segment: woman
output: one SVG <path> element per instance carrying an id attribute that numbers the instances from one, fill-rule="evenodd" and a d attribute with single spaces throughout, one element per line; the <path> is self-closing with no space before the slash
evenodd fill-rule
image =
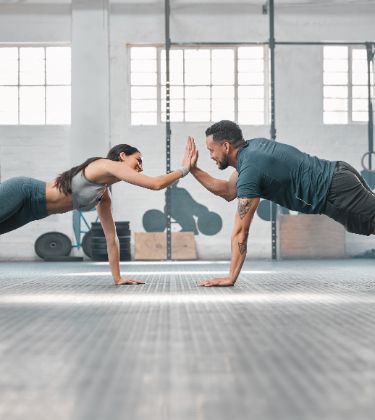
<path id="1" fill-rule="evenodd" d="M 141 174 L 143 170 L 141 153 L 134 147 L 124 144 L 114 146 L 109 152 L 106 158 L 95 157 L 87 160 L 82 164 L 62 173 L 56 179 L 46 183 L 35 179 L 24 177 L 18 177 L 12 178 L 0 184 L 0 234 L 14 230 L 32 221 L 44 218 L 51 214 L 62 213 L 75 209 L 86 212 L 96 206 L 106 239 L 109 261 L 114 282 L 118 285 L 131 284 L 143 284 L 144 282 L 122 277 L 120 272 L 119 257 L 119 243 L 111 209 L 111 195 L 108 187 L 113 184 L 122 181 L 153 190 L 159 190 L 165 188 L 189 173 L 192 149 L 189 141 L 186 147 L 181 169 L 160 176 L 152 177 Z"/>

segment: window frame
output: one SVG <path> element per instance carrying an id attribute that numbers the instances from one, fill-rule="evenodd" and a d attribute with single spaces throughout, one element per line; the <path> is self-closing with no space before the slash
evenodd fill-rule
<path id="1" fill-rule="evenodd" d="M 127 55 L 129 90 L 128 100 L 129 118 L 129 123 L 131 127 L 148 127 L 162 125 L 166 123 L 162 118 L 163 113 L 162 104 L 163 89 L 166 87 L 162 83 L 162 53 L 165 48 L 165 44 L 136 44 L 130 43 L 126 45 L 127 49 Z M 157 103 L 156 111 L 156 124 L 132 124 L 132 96 L 131 91 L 133 86 L 138 86 L 131 83 L 132 66 L 131 49 L 134 48 L 151 47 L 156 48 L 156 70 L 157 74 L 156 89 L 157 95 L 156 99 Z M 233 81 L 234 95 L 233 99 L 234 103 L 233 109 L 234 115 L 234 120 L 238 122 L 238 112 L 239 86 L 257 86 L 255 85 L 238 85 L 238 49 L 241 47 L 263 47 L 263 84 L 259 85 L 263 87 L 263 123 L 256 124 L 248 122 L 241 122 L 241 126 L 262 127 L 270 125 L 270 83 L 269 54 L 269 50 L 266 44 L 262 45 L 247 44 L 235 45 L 215 44 L 202 46 L 193 43 L 188 45 L 172 47 L 171 50 L 200 50 L 202 49 L 210 51 L 210 74 L 212 74 L 212 50 L 229 49 L 234 52 L 233 61 L 234 59 L 234 79 Z M 183 121 L 170 121 L 174 124 L 201 124 L 215 122 L 212 119 L 212 86 L 222 86 L 218 84 L 213 84 L 211 79 L 209 84 L 201 86 L 208 86 L 210 90 L 210 119 L 207 121 L 186 121 L 186 111 L 185 107 L 186 95 L 186 87 L 191 86 L 186 84 L 184 79 L 182 84 L 184 105 L 183 114 Z M 182 63 L 185 75 L 185 60 L 183 55 Z"/>
<path id="2" fill-rule="evenodd" d="M 31 126 L 42 127 L 49 126 L 47 127 L 56 126 L 71 126 L 71 106 L 70 109 L 70 115 L 69 122 L 65 123 L 47 123 L 47 87 L 70 87 L 70 97 L 71 99 L 72 87 L 72 80 L 70 77 L 70 84 L 47 84 L 47 48 L 56 48 L 61 47 L 70 48 L 70 57 L 71 55 L 71 43 L 66 42 L 50 43 L 46 42 L 38 43 L 39 42 L 34 43 L 0 43 L 0 48 L 17 48 L 17 84 L 9 85 L 0 84 L 0 87 L 13 87 L 17 88 L 17 123 L 0 123 L 0 127 L 8 127 Z M 44 52 L 44 84 L 37 84 L 33 85 L 27 84 L 21 84 L 21 80 L 20 75 L 21 71 L 20 66 L 20 48 L 43 48 Z M 21 123 L 21 87 L 40 87 L 44 88 L 45 95 L 44 96 L 44 123 L 39 123 L 35 124 L 29 123 Z"/>

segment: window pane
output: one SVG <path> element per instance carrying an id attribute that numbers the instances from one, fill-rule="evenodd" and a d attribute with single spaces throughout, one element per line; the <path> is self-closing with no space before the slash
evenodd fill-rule
<path id="1" fill-rule="evenodd" d="M 157 77 L 156 73 L 132 73 L 131 76 L 131 84 L 134 85 L 154 85 L 154 87 L 157 83 Z"/>
<path id="2" fill-rule="evenodd" d="M 170 89 L 170 98 L 172 99 L 176 99 L 183 98 L 184 96 L 184 90 L 182 86 L 171 86 Z M 162 86 L 161 91 L 161 98 L 164 99 L 166 98 L 166 91 L 165 86 Z"/>
<path id="3" fill-rule="evenodd" d="M 233 113 L 234 111 L 234 100 L 220 99 L 214 99 L 212 102 L 212 111 L 215 112 L 222 112 L 223 114 L 228 113 Z"/>
<path id="4" fill-rule="evenodd" d="M 348 70 L 348 60 L 324 60 L 324 71 L 327 72 L 347 72 Z"/>
<path id="5" fill-rule="evenodd" d="M 131 59 L 156 59 L 156 47 L 132 47 L 131 50 Z"/>
<path id="6" fill-rule="evenodd" d="M 0 85 L 18 85 L 18 48 L 0 48 Z"/>
<path id="7" fill-rule="evenodd" d="M 140 72 L 141 73 L 156 73 L 157 68 L 157 64 L 156 60 L 132 60 L 131 63 L 131 72 L 134 73 Z"/>
<path id="8" fill-rule="evenodd" d="M 210 54 L 209 50 L 185 50 L 185 83 L 188 85 L 210 85 Z"/>
<path id="9" fill-rule="evenodd" d="M 134 112 L 152 112 L 152 111 L 156 112 L 157 110 L 157 101 L 155 100 L 132 100 L 131 103 L 131 111 Z"/>
<path id="10" fill-rule="evenodd" d="M 263 85 L 264 83 L 264 73 L 238 73 L 238 83 L 244 85 Z"/>
<path id="11" fill-rule="evenodd" d="M 239 99 L 238 102 L 238 110 L 241 111 L 255 111 L 262 112 L 264 108 L 264 102 L 263 100 L 255 99 Z"/>
<path id="12" fill-rule="evenodd" d="M 367 76 L 367 61 L 363 60 L 353 60 L 352 65 L 352 72 L 355 73 L 365 73 Z"/>
<path id="13" fill-rule="evenodd" d="M 46 50 L 46 60 L 47 80 L 47 84 L 58 85 L 69 85 L 71 82 L 71 51 L 70 47 L 47 47 Z"/>
<path id="14" fill-rule="evenodd" d="M 133 113 L 132 111 L 131 116 L 131 124 L 134 125 L 156 125 L 157 123 L 157 114 L 155 113 Z"/>
<path id="15" fill-rule="evenodd" d="M 234 51 L 225 49 L 221 50 L 217 50 L 213 49 L 212 52 L 212 84 L 222 84 L 222 85 L 234 83 Z"/>
<path id="16" fill-rule="evenodd" d="M 238 97 L 241 98 L 260 98 L 258 99 L 264 98 L 264 86 L 239 86 L 238 89 Z"/>
<path id="17" fill-rule="evenodd" d="M 343 59 L 347 59 L 348 57 L 348 47 L 344 46 L 325 46 L 323 50 L 324 58 L 325 59 L 338 59 L 342 58 Z"/>
<path id="18" fill-rule="evenodd" d="M 348 101 L 345 99 L 324 99 L 324 111 L 346 111 L 348 108 Z"/>
<path id="19" fill-rule="evenodd" d="M 212 89 L 212 98 L 234 98 L 234 86 L 213 86 Z"/>
<path id="20" fill-rule="evenodd" d="M 45 59 L 44 55 L 45 53 L 44 48 L 20 48 L 20 85 L 45 85 Z"/>
<path id="21" fill-rule="evenodd" d="M 146 86 L 148 87 L 131 87 L 131 98 L 134 99 L 156 99 L 157 97 L 157 88 L 155 87 L 150 87 Z"/>
<path id="22" fill-rule="evenodd" d="M 235 118 L 234 111 L 217 111 L 213 110 L 212 113 L 211 121 L 215 121 L 226 120 L 235 120 Z"/>
<path id="23" fill-rule="evenodd" d="M 348 122 L 348 113 L 346 112 L 324 112 L 323 114 L 323 118 L 324 124 L 347 124 Z"/>
<path id="24" fill-rule="evenodd" d="M 352 120 L 358 122 L 368 122 L 368 113 L 366 112 L 353 112 L 352 115 Z"/>
<path id="25" fill-rule="evenodd" d="M 0 124 L 10 124 L 8 125 L 18 124 L 18 87 L 0 87 Z"/>
<path id="26" fill-rule="evenodd" d="M 261 125 L 264 124 L 264 113 L 260 112 L 238 112 L 238 123 L 241 124 Z"/>
<path id="27" fill-rule="evenodd" d="M 183 84 L 183 72 L 184 74 L 183 65 L 183 50 L 170 50 L 170 84 L 181 85 Z M 161 55 L 161 83 L 164 84 L 166 83 L 166 67 L 165 54 L 165 50 L 162 50 Z"/>
<path id="28" fill-rule="evenodd" d="M 185 117 L 185 121 L 195 122 L 206 121 L 210 121 L 210 112 L 186 112 Z"/>
<path id="29" fill-rule="evenodd" d="M 212 84 L 222 85 L 229 84 L 234 84 L 234 61 L 216 60 L 212 62 Z"/>
<path id="30" fill-rule="evenodd" d="M 362 60 L 367 61 L 367 51 L 364 49 L 353 49 L 352 52 L 352 56 L 353 60 Z"/>
<path id="31" fill-rule="evenodd" d="M 323 77 L 324 81 L 324 84 L 329 85 L 347 85 L 348 83 L 348 74 L 346 73 L 324 73 Z"/>
<path id="32" fill-rule="evenodd" d="M 262 86 L 239 86 L 238 89 L 238 97 L 241 98 L 264 98 L 264 87 Z"/>
<path id="33" fill-rule="evenodd" d="M 365 86 L 354 86 L 353 89 L 353 98 L 367 98 L 368 96 L 368 88 Z"/>
<path id="34" fill-rule="evenodd" d="M 71 120 L 71 90 L 70 86 L 52 86 L 47 88 L 47 96 L 46 101 L 47 105 L 46 114 L 46 124 L 70 124 Z"/>
<path id="35" fill-rule="evenodd" d="M 241 72 L 259 73 L 264 71 L 264 65 L 263 61 L 255 60 L 239 60 L 238 63 L 238 71 Z"/>
<path id="36" fill-rule="evenodd" d="M 170 121 L 173 122 L 182 122 L 183 120 L 183 116 L 184 116 L 182 112 L 172 112 L 170 115 Z M 167 114 L 163 113 L 161 115 L 161 121 L 164 122 L 166 121 L 166 115 Z"/>
<path id="37" fill-rule="evenodd" d="M 239 47 L 238 50 L 238 58 L 242 59 L 243 58 L 251 59 L 262 58 L 264 57 L 264 47 L 260 46 L 259 47 L 255 46 L 251 46 L 253 47 Z"/>
<path id="38" fill-rule="evenodd" d="M 183 99 L 178 99 L 176 100 L 171 100 L 170 103 L 170 110 L 172 113 L 179 112 L 183 112 L 184 103 Z M 166 101 L 164 100 L 162 100 L 161 105 L 162 112 L 165 113 L 166 109 Z"/>
<path id="39" fill-rule="evenodd" d="M 327 98 L 348 98 L 348 87 L 346 86 L 324 86 L 324 97 Z"/>
<path id="40" fill-rule="evenodd" d="M 210 97 L 210 88 L 206 86 L 200 86 L 196 87 L 186 87 L 185 92 L 185 97 L 188 98 L 196 98 L 209 99 Z"/>
<path id="41" fill-rule="evenodd" d="M 368 75 L 367 77 L 367 72 L 362 72 L 364 73 L 353 73 L 352 76 L 352 82 L 353 84 L 362 85 L 367 85 Z"/>
<path id="42" fill-rule="evenodd" d="M 20 87 L 20 124 L 45 124 L 45 87 Z"/>
<path id="43" fill-rule="evenodd" d="M 186 99 L 185 102 L 185 108 L 187 112 L 209 112 L 210 110 L 210 100 L 206 99 Z"/>
<path id="44" fill-rule="evenodd" d="M 352 104 L 352 110 L 355 111 L 363 111 L 367 112 L 368 110 L 368 100 L 364 99 L 353 99 Z"/>

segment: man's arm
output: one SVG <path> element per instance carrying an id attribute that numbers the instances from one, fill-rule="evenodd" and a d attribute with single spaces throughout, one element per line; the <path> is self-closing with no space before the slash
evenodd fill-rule
<path id="1" fill-rule="evenodd" d="M 213 177 L 206 172 L 195 166 L 191 168 L 191 173 L 206 189 L 214 194 L 219 196 L 223 198 L 228 201 L 231 201 L 236 198 L 236 184 L 238 176 L 237 171 L 234 171 L 228 180 L 223 180 L 217 179 Z"/>
<path id="2" fill-rule="evenodd" d="M 199 285 L 204 286 L 233 286 L 239 275 L 247 253 L 247 243 L 249 230 L 256 209 L 260 200 L 259 198 L 240 198 L 238 201 L 238 208 L 236 212 L 231 241 L 231 262 L 229 275 L 225 278 L 216 278 L 204 281 Z"/>

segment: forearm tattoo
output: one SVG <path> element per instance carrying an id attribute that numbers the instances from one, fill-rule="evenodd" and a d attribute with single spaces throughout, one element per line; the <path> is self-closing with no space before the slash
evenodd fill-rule
<path id="1" fill-rule="evenodd" d="M 240 218 L 243 219 L 247 213 L 251 210 L 252 206 L 251 200 L 249 199 L 242 199 L 240 198 L 238 202 L 238 210 Z"/>
<path id="2" fill-rule="evenodd" d="M 238 242 L 239 251 L 241 255 L 244 255 L 247 251 L 247 243 L 242 243 Z"/>

